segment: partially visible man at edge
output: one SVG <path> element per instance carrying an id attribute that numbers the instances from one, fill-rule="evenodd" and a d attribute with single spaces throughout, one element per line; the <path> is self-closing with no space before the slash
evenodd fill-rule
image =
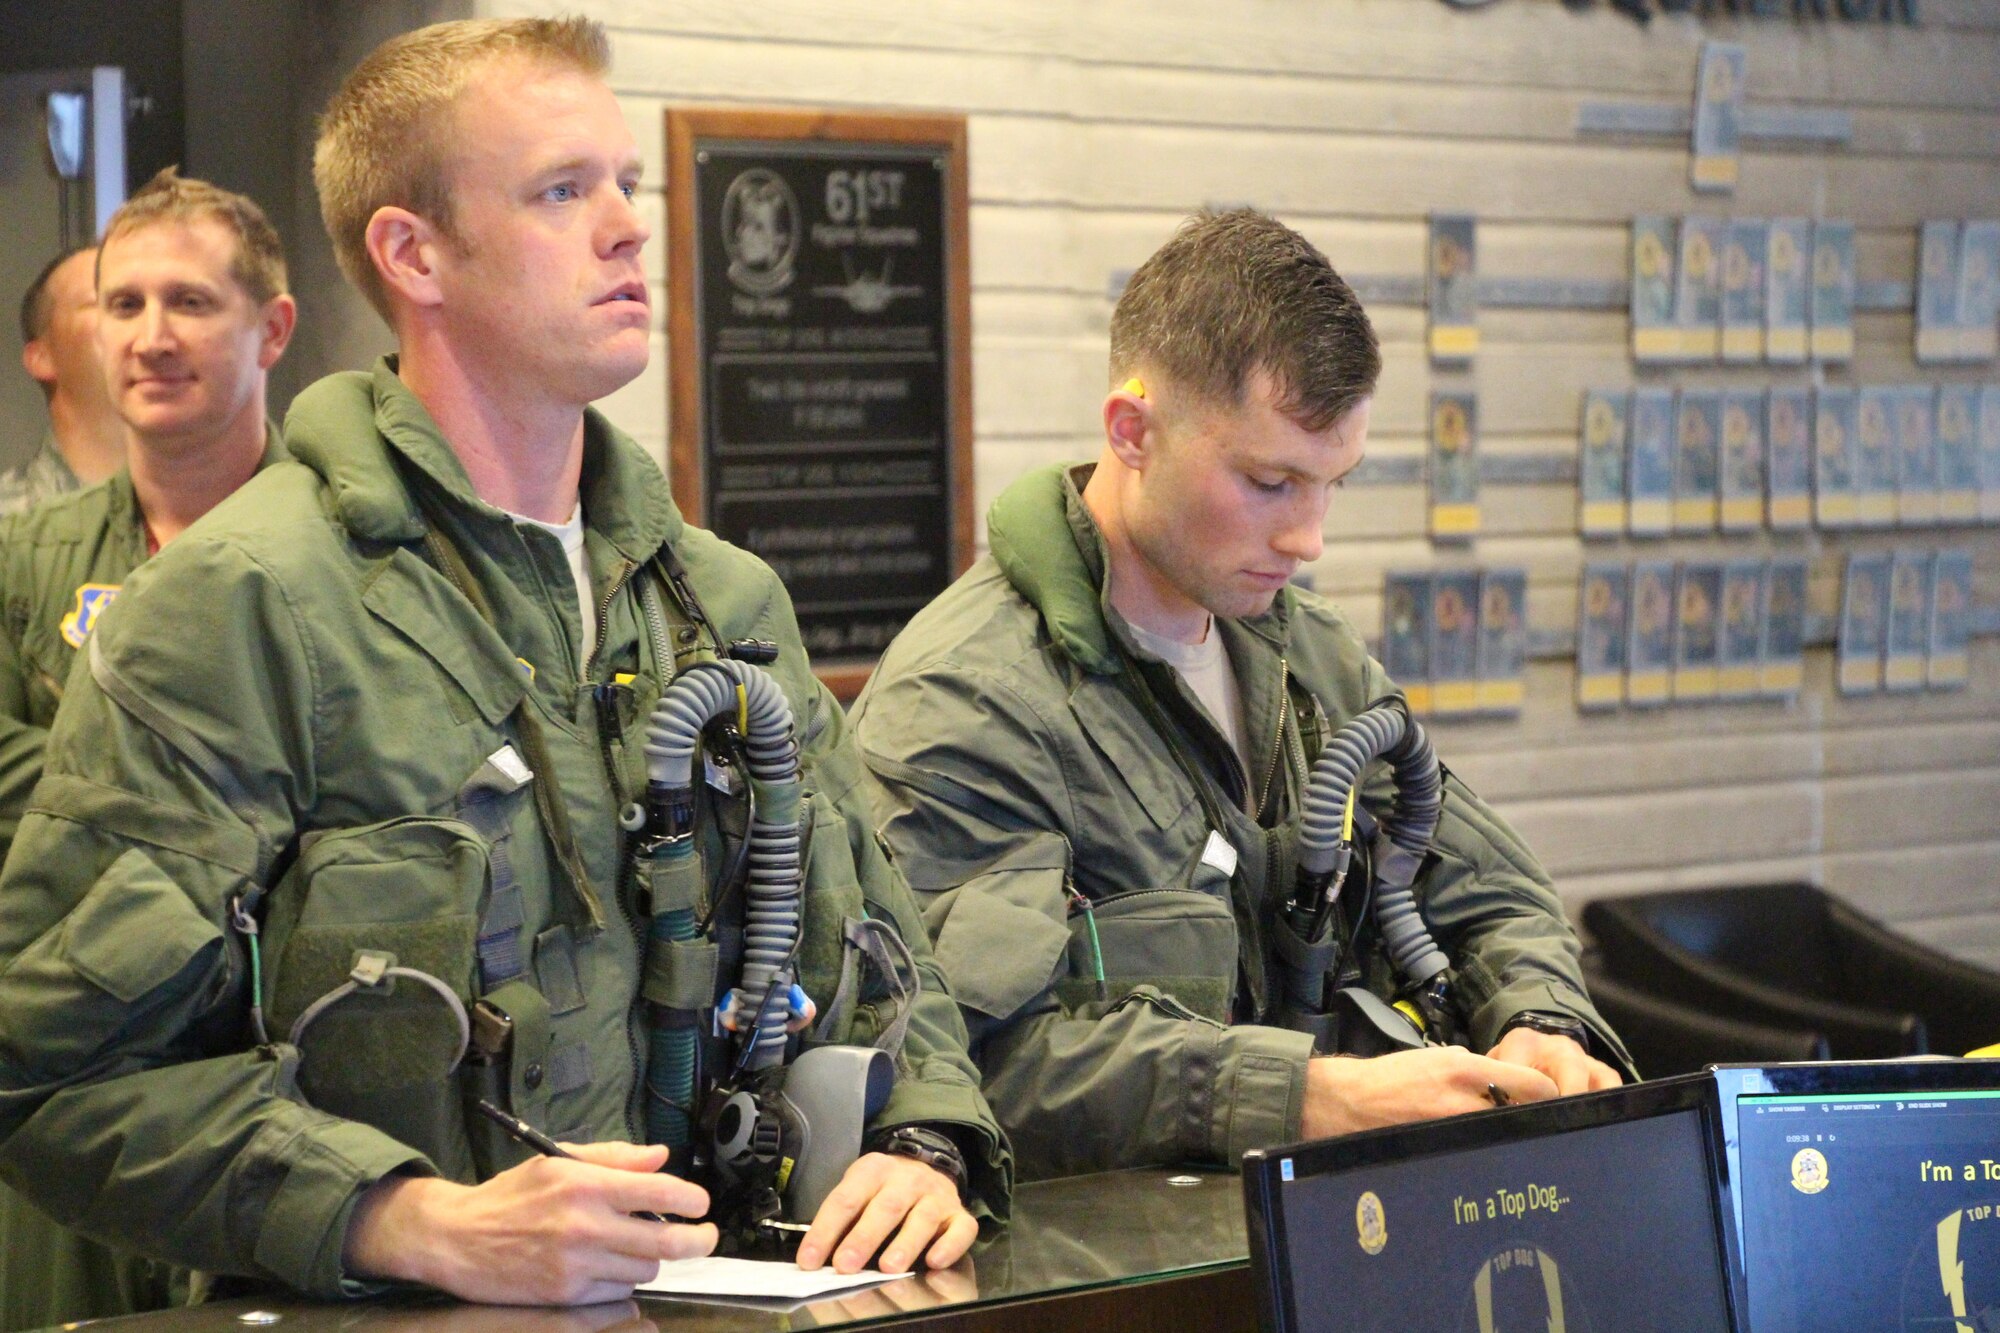
<path id="1" fill-rule="evenodd" d="M 285 351 L 297 318 L 280 238 L 254 201 L 168 169 L 142 187 L 112 216 L 96 259 L 98 300 L 90 366 L 131 437 L 130 457 L 107 480 L 0 521 L 0 862 L 4 860 L 42 766 L 44 746 L 74 660 L 100 614 L 135 569 L 280 454 L 276 431 L 267 424 L 266 376 Z M 11 1190 L 0 1186 L 0 1333 L 159 1308 L 172 1298 L 173 1276 L 168 1266 L 105 1246 L 58 1225 Z"/>
<path id="2" fill-rule="evenodd" d="M 1319 557 L 1330 497 L 1363 457 L 1380 354 L 1362 305 L 1316 248 L 1273 219 L 1242 210 L 1196 217 L 1134 273 L 1114 312 L 1099 461 L 1032 472 L 1004 491 L 989 514 L 990 554 L 911 621 L 890 647 L 852 713 L 881 830 L 917 894 L 966 1017 L 989 1096 L 1027 1177 L 1184 1160 L 1234 1165 L 1245 1149 L 1612 1085 L 1628 1058 L 1583 992 L 1576 941 L 1547 877 L 1510 828 L 1454 777 L 1449 779 L 1434 854 L 1414 887 L 1455 971 L 1455 995 L 1473 1048 L 1426 1048 L 1369 1059 L 1313 1058 L 1310 1036 L 1268 1024 L 1278 1002 L 1275 918 L 1290 894 L 1301 801 L 1310 765 L 1334 729 L 1396 689 L 1335 605 L 1289 583 L 1297 568 Z M 1375 989 L 1390 984 L 1378 947 L 1368 954 Z"/>
<path id="3" fill-rule="evenodd" d="M 99 366 L 95 334 L 97 311 L 94 286 L 97 247 L 85 246 L 64 252 L 48 263 L 26 289 L 20 306 L 23 368 L 43 389 L 50 423 L 37 452 L 0 475 L 0 515 L 16 512 L 50 497 L 101 482 L 121 465 L 125 451 L 124 425 L 108 395 Z"/>
<path id="4" fill-rule="evenodd" d="M 303 391 L 285 422 L 290 454 L 134 578 L 96 633 L 50 739 L 47 767 L 0 893 L 0 1171 L 60 1218 L 195 1268 L 330 1297 L 363 1295 L 402 1279 L 493 1304 L 589 1303 L 625 1296 L 662 1261 L 708 1251 L 716 1230 L 634 1214 L 704 1215 L 708 1196 L 661 1168 L 668 1150 L 642 1144 L 649 997 L 676 980 L 649 967 L 635 847 L 617 821 L 646 783 L 645 721 L 666 679 L 742 639 L 776 644 L 773 672 L 792 703 L 813 823 L 798 973 L 806 993 L 835 1015 L 846 919 L 894 923 L 924 972 L 888 1102 L 799 1249 L 804 1267 L 951 1265 L 1005 1203 L 1012 1171 L 907 890 L 872 836 L 843 714 L 811 674 L 788 598 L 767 566 L 684 523 L 654 462 L 588 406 L 643 371 L 651 326 L 635 143 L 609 87 L 604 29 L 584 19 L 442 23 L 384 42 L 347 77 L 322 119 L 314 166 L 324 219 L 344 273 L 389 321 L 400 355 Z M 466 1080 L 563 1140 L 582 1161 L 534 1157 L 467 1110 Z M 355 992 L 356 950 L 394 959 L 417 996 L 401 1007 Z M 868 1042 L 889 1032 L 893 1004 L 852 1005 L 829 1039 Z M 462 1009 L 484 1015 L 479 1062 L 457 1062 Z M 703 842 L 711 875 L 729 860 Z"/>

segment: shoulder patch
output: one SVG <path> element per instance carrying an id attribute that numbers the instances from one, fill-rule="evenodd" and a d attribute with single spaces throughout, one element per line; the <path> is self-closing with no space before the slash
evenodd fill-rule
<path id="1" fill-rule="evenodd" d="M 82 648 L 102 611 L 112 603 L 120 592 L 122 585 L 87 583 L 76 588 L 76 605 L 60 622 L 61 637 L 74 649 Z"/>

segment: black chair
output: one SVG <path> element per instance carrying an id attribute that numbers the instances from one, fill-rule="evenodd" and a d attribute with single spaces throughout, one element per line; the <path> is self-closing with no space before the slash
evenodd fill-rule
<path id="1" fill-rule="evenodd" d="M 1584 909 L 1583 924 L 1595 941 L 1604 971 L 1617 983 L 1729 1020 L 1824 1034 L 1833 1059 L 1885 1058 L 1937 1050 L 1955 1056 L 2000 1039 L 2000 977 L 1908 940 L 1811 884 L 1790 883 L 1644 894 L 1590 902 Z"/>
<path id="2" fill-rule="evenodd" d="M 1714 1014 L 1619 982 L 1601 968 L 1594 956 L 1586 956 L 1584 974 L 1593 1005 L 1623 1040 L 1642 1077 L 1653 1078 L 1696 1072 L 1712 1063 L 1770 1063 L 1827 1059 L 1830 1053 L 1826 1037 L 1817 1031 L 1747 1022 Z"/>

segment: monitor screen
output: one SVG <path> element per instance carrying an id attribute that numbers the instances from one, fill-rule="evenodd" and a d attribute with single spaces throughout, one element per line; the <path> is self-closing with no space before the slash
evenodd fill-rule
<path id="1" fill-rule="evenodd" d="M 1727 1260 L 1707 1123 L 1700 1107 L 1684 1106 L 1666 1112 L 1526 1135 L 1497 1134 L 1492 1142 L 1341 1169 L 1315 1170 L 1307 1147 L 1297 1161 L 1279 1156 L 1267 1164 L 1269 1228 L 1253 1223 L 1253 1244 L 1274 1243 L 1282 1253 L 1259 1273 L 1282 1291 L 1281 1333 L 1345 1333 L 1349 1330 L 1535 1330 L 1726 1330 L 1732 1327 Z"/>
<path id="2" fill-rule="evenodd" d="M 1816 1092 L 1740 1096 L 1736 1104 L 1736 1181 L 1751 1333 L 1813 1333 L 1835 1328 L 1930 1333 L 1985 1333 L 2000 1329 L 2000 1090 L 1918 1089 L 1895 1092 Z"/>

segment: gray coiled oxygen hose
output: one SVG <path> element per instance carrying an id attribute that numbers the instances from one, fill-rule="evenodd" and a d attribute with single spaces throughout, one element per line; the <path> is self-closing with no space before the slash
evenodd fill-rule
<path id="1" fill-rule="evenodd" d="M 782 1063 L 786 1044 L 793 957 L 799 936 L 802 908 L 799 756 L 790 706 L 776 680 L 759 666 L 725 658 L 699 663 L 675 678 L 656 704 L 646 729 L 645 750 L 650 792 L 663 794 L 672 809 L 667 837 L 689 838 L 693 823 L 693 762 L 704 728 L 720 716 L 733 715 L 745 742 L 752 798 L 745 911 L 745 954 L 741 978 L 723 1006 L 732 1015 L 741 1053 L 739 1067 L 760 1071 Z M 655 936 L 692 938 L 692 918 L 663 929 L 656 904 Z"/>
<path id="2" fill-rule="evenodd" d="M 1390 766 L 1397 793 L 1372 845 L 1373 917 L 1388 957 L 1430 1021 L 1444 1020 L 1445 980 L 1450 964 L 1421 917 L 1412 887 L 1437 826 L 1442 805 L 1442 771 L 1426 733 L 1398 699 L 1373 706 L 1348 721 L 1325 746 L 1313 768 L 1306 787 L 1298 845 L 1298 881 L 1286 922 L 1295 937 L 1288 952 L 1298 961 L 1282 975 L 1289 1009 L 1304 1015 L 1323 1011 L 1327 974 L 1334 952 L 1330 937 L 1331 918 L 1352 854 L 1355 787 L 1370 764 L 1380 759 Z"/>

